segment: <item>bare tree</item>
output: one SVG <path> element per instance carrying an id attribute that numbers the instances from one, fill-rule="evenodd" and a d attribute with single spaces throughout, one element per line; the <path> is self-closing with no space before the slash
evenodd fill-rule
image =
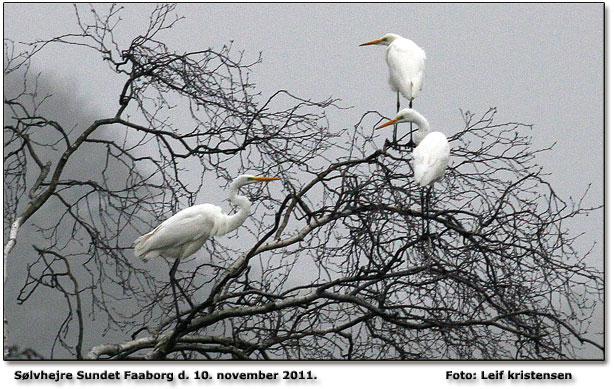
<path id="1" fill-rule="evenodd" d="M 103 117 L 84 127 L 67 128 L 39 110 L 49 97 L 38 93 L 36 83 L 24 82 L 20 94 L 5 97 L 5 250 L 5 261 L 19 237 L 21 227 L 37 213 L 51 207 L 57 214 L 37 225 L 38 237 L 31 249 L 35 255 L 18 298 L 22 305 L 45 288 L 66 297 L 66 318 L 58 327 L 56 342 L 80 359 L 178 358 L 191 359 L 570 359 L 585 345 L 603 350 L 601 337 L 587 326 L 603 299 L 603 273 L 584 264 L 591 251 L 578 252 L 568 227 L 573 218 L 601 208 L 559 198 L 534 158 L 550 149 L 535 150 L 530 140 L 531 125 L 496 122 L 494 107 L 481 116 L 461 112 L 461 128 L 451 135 L 452 163 L 442 183 L 432 188 L 428 213 L 419 206 L 422 193 L 414 182 L 407 134 L 384 141 L 373 129 L 384 117 L 376 112 L 365 113 L 351 131 L 330 129 L 324 112 L 338 108 L 333 100 L 316 101 L 300 98 L 283 89 L 264 97 L 250 81 L 250 71 L 261 59 L 248 60 L 230 45 L 187 53 L 174 53 L 158 37 L 181 20 L 173 5 L 156 5 L 145 33 L 125 43 L 114 34 L 122 7 L 94 8 L 88 14 L 75 7 L 78 32 L 30 43 L 23 52 L 5 40 L 5 76 L 26 77 L 37 52 L 52 44 L 84 46 L 101 55 L 112 71 L 124 78 L 114 117 Z M 188 204 L 212 182 L 223 182 L 246 170 L 282 177 L 283 195 L 268 188 L 246 188 L 249 196 L 257 199 L 252 217 L 234 234 L 242 239 L 212 240 L 193 259 L 182 264 L 177 277 L 195 307 L 180 298 L 181 314 L 177 317 L 167 272 L 148 268 L 134 258 L 131 248 L 133 239 Z M 117 343 L 86 348 L 90 317 L 103 315 L 109 328 L 125 334 Z M 104 156 L 95 170 L 67 178 L 65 171 L 89 155 Z"/>

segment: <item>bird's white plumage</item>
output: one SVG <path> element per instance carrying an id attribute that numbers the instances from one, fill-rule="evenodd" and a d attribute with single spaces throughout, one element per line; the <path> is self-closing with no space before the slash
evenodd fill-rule
<path id="1" fill-rule="evenodd" d="M 383 45 L 387 46 L 386 55 L 386 61 L 389 71 L 389 83 L 392 90 L 399 92 L 408 100 L 413 100 L 422 89 L 425 78 L 425 73 L 426 55 L 423 49 L 410 39 L 404 38 L 397 34 L 389 33 L 376 40 L 361 44 L 361 46 L 370 45 Z"/>
<path id="2" fill-rule="evenodd" d="M 440 132 L 429 132 L 415 149 L 413 153 L 414 178 L 417 184 L 421 187 L 429 185 L 442 178 L 448 165 L 450 154 L 450 147 L 446 136 Z"/>
<path id="3" fill-rule="evenodd" d="M 396 123 L 411 122 L 416 123 L 418 127 L 415 137 L 417 145 L 413 152 L 413 159 L 414 177 L 419 186 L 423 187 L 429 185 L 442 178 L 448 165 L 450 154 L 450 147 L 446 136 L 440 132 L 430 132 L 430 126 L 428 121 L 425 117 L 415 110 L 410 108 L 406 108 L 399 111 L 393 119 L 377 127 L 378 129 L 392 125 Z"/>
<path id="4" fill-rule="evenodd" d="M 144 260 L 152 259 L 158 256 L 181 259 L 188 257 L 200 249 L 209 238 L 226 234 L 236 229 L 243 224 L 249 215 L 251 205 L 248 199 L 237 194 L 239 188 L 250 183 L 265 182 L 279 179 L 272 177 L 260 177 L 245 175 L 241 175 L 234 180 L 230 187 L 230 199 L 232 204 L 239 207 L 239 211 L 232 215 L 226 215 L 219 206 L 211 204 L 194 205 L 179 212 L 162 223 L 150 232 L 136 239 L 134 243 L 134 251 L 136 256 Z"/>
<path id="5" fill-rule="evenodd" d="M 225 215 L 220 207 L 210 204 L 200 204 L 182 210 L 165 221 L 149 233 L 142 236 L 135 241 L 135 255 L 145 260 L 153 259 L 158 256 L 177 258 L 185 258 L 193 254 L 212 236 L 219 236 L 221 230 L 220 225 Z"/>
<path id="6" fill-rule="evenodd" d="M 405 38 L 400 37 L 391 42 L 386 51 L 386 60 L 389 70 L 389 83 L 392 90 L 400 92 L 407 100 L 413 100 L 422 89 L 425 77 L 425 68 L 426 56 L 424 51 L 417 44 L 410 40 Z"/>

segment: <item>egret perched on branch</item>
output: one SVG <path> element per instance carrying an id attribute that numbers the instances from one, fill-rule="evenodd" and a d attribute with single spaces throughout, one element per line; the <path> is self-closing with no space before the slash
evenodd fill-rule
<path id="1" fill-rule="evenodd" d="M 377 129 L 385 127 L 396 123 L 407 122 L 412 122 L 417 124 L 418 128 L 416 135 L 416 141 L 417 145 L 413 153 L 413 158 L 414 180 L 421 188 L 428 186 L 425 208 L 423 197 L 421 191 L 421 199 L 423 212 L 428 215 L 428 202 L 431 188 L 433 183 L 440 180 L 444 175 L 448 165 L 450 154 L 450 148 L 449 143 L 445 135 L 440 132 L 430 132 L 430 126 L 426 118 L 414 109 L 407 108 L 398 112 L 396 116 L 391 120 L 377 127 Z M 427 235 L 428 233 L 428 220 L 427 222 Z"/>
<path id="2" fill-rule="evenodd" d="M 412 108 L 413 100 L 422 89 L 425 77 L 425 67 L 426 55 L 423 49 L 411 40 L 392 33 L 389 33 L 380 38 L 360 45 L 360 46 L 373 45 L 383 45 L 388 46 L 386 50 L 386 60 L 389 70 L 389 83 L 393 91 L 397 91 L 397 112 L 400 108 L 399 93 L 409 100 L 409 107 Z"/>
<path id="3" fill-rule="evenodd" d="M 239 188 L 247 184 L 268 182 L 280 179 L 275 177 L 262 177 L 247 175 L 240 175 L 231 183 L 229 196 L 231 204 L 239 207 L 239 211 L 232 215 L 225 214 L 220 207 L 212 204 L 200 204 L 189 207 L 179 212 L 163 222 L 150 232 L 136 239 L 134 243 L 134 251 L 136 256 L 146 261 L 161 256 L 176 259 L 169 273 L 177 310 L 178 318 L 179 314 L 175 291 L 175 274 L 180 260 L 190 256 L 200 249 L 210 237 L 224 235 L 240 227 L 249 216 L 251 204 L 247 197 L 237 195 Z M 177 285 L 187 301 L 192 304 L 181 288 Z"/>

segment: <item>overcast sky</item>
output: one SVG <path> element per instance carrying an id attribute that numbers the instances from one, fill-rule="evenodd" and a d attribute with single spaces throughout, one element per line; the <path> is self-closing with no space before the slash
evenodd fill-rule
<path id="1" fill-rule="evenodd" d="M 551 181 L 563 199 L 580 196 L 589 182 L 593 185 L 586 200 L 589 205 L 603 204 L 603 6 L 599 4 L 246 4 L 179 4 L 177 13 L 188 16 L 173 29 L 159 36 L 172 49 L 181 52 L 221 46 L 232 40 L 237 50 L 245 50 L 246 58 L 255 58 L 262 51 L 263 63 L 255 68 L 251 81 L 267 94 L 283 88 L 303 97 L 321 99 L 331 96 L 342 99 L 340 104 L 354 108 L 330 114 L 330 122 L 334 128 L 351 128 L 366 110 L 377 110 L 387 116 L 394 116 L 395 96 L 388 86 L 383 46 L 358 47 L 362 43 L 393 32 L 413 40 L 427 52 L 426 83 L 414 107 L 428 118 L 432 129 L 451 134 L 464 126 L 458 108 L 482 114 L 490 107 L 498 107 L 498 121 L 516 121 L 534 125 L 533 138 L 536 149 L 557 142 L 555 149 L 538 161 L 552 174 Z M 83 101 L 83 109 L 105 116 L 115 113 L 121 78 L 115 77 L 99 57 L 90 51 L 56 46 L 40 52 L 34 64 L 36 70 L 71 87 L 68 92 Z M 28 41 L 76 31 L 72 7 L 68 4 L 4 4 L 4 37 L 17 41 Z M 151 5 L 126 4 L 122 18 L 128 22 L 117 28 L 125 46 L 146 24 Z M 572 228 L 588 234 L 584 242 L 599 242 L 590 260 L 599 263 L 603 260 L 602 242 L 603 220 L 600 211 L 581 220 Z"/>
<path id="2" fill-rule="evenodd" d="M 597 188 L 603 180 L 603 17 L 602 4 L 241 4 L 180 4 L 177 12 L 188 17 L 161 37 L 173 50 L 186 51 L 220 46 L 233 39 L 236 50 L 245 50 L 247 58 L 255 58 L 262 50 L 263 62 L 254 70 L 253 81 L 265 92 L 287 89 L 302 96 L 318 99 L 333 96 L 354 109 L 330 114 L 332 125 L 343 128 L 352 126 L 364 111 L 375 109 L 391 117 L 395 112 L 395 98 L 387 83 L 387 71 L 382 46 L 358 47 L 360 43 L 394 32 L 414 40 L 427 52 L 427 80 L 414 106 L 428 118 L 433 129 L 450 133 L 462 125 L 459 108 L 480 114 L 493 105 L 498 107 L 498 119 L 533 124 L 536 148 L 558 142 L 554 152 L 541 162 L 554 174 L 553 180 L 564 195 L 578 195 L 590 181 L 596 186 L 591 201 L 601 202 L 601 191 Z M 73 80 L 75 97 L 82 96 L 87 107 L 103 114 L 115 112 L 120 79 L 110 73 L 101 59 L 84 49 L 74 49 L 69 59 L 65 47 L 55 47 L 41 53 L 35 66 L 61 80 Z M 75 29 L 71 4 L 5 4 L 5 36 L 18 41 L 46 38 Z M 145 17 L 152 6 L 127 4 L 122 17 L 128 21 L 117 28 L 127 43 L 146 22 Z"/>

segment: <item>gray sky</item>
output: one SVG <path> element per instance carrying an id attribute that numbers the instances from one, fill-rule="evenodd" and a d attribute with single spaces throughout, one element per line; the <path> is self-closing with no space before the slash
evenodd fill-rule
<path id="1" fill-rule="evenodd" d="M 552 174 L 551 181 L 562 198 L 579 197 L 589 183 L 594 184 L 586 200 L 589 205 L 603 204 L 603 6 L 598 4 L 208 4 L 179 4 L 177 12 L 188 17 L 160 37 L 174 51 L 188 51 L 221 46 L 232 39 L 236 50 L 245 50 L 246 58 L 256 58 L 261 50 L 264 62 L 255 68 L 251 80 L 266 94 L 283 88 L 303 97 L 321 99 L 331 96 L 342 99 L 341 105 L 352 106 L 350 110 L 332 112 L 329 118 L 333 127 L 350 129 L 366 110 L 377 110 L 388 117 L 395 114 L 395 96 L 388 86 L 383 47 L 358 47 L 359 44 L 393 32 L 413 40 L 425 50 L 427 55 L 426 83 L 414 107 L 429 119 L 432 129 L 450 134 L 464 126 L 458 108 L 481 114 L 494 105 L 498 108 L 498 121 L 518 121 L 534 125 L 533 138 L 536 149 L 557 142 L 556 148 L 538 161 Z M 70 51 L 58 46 L 39 53 L 35 69 L 71 86 L 67 92 L 83 100 L 88 111 L 107 116 L 115 112 L 121 78 L 112 74 L 98 56 L 87 50 L 76 48 Z M 48 37 L 76 30 L 71 4 L 4 4 L 4 36 L 19 42 Z M 145 17 L 153 6 L 127 4 L 122 18 L 129 22 L 119 26 L 124 46 L 146 24 Z M 592 217 L 579 220 L 573 228 L 587 234 L 584 243 L 599 242 L 590 260 L 599 263 L 603 260 L 602 242 L 603 218 L 598 211 Z"/>
<path id="2" fill-rule="evenodd" d="M 558 142 L 556 149 L 541 163 L 554 174 L 553 180 L 564 196 L 578 194 L 585 185 L 591 182 L 598 186 L 603 179 L 603 50 L 602 5 L 596 4 L 243 4 L 179 4 L 178 12 L 188 17 L 161 37 L 178 51 L 218 47 L 232 39 L 237 50 L 245 50 L 247 58 L 254 58 L 262 50 L 263 62 L 254 70 L 253 79 L 264 92 L 287 89 L 302 96 L 318 99 L 333 96 L 355 109 L 331 113 L 331 125 L 343 128 L 351 127 L 364 111 L 375 109 L 389 116 L 394 114 L 394 95 L 388 87 L 383 47 L 358 47 L 359 43 L 374 39 L 388 32 L 398 33 L 417 42 L 427 52 L 427 81 L 414 106 L 429 119 L 432 128 L 447 133 L 462 125 L 458 107 L 480 114 L 493 105 L 498 107 L 498 119 L 535 124 L 534 141 L 537 147 Z M 82 49 L 75 49 L 73 58 L 66 58 L 66 49 L 58 47 L 42 52 L 36 65 L 38 69 L 49 69 L 56 78 L 75 80 L 73 94 L 83 97 L 88 106 L 101 113 L 111 113 L 116 106 L 118 78 L 111 74 L 99 58 Z M 25 41 L 53 36 L 75 28 L 71 4 L 5 4 L 5 35 L 13 39 Z M 130 21 L 119 26 L 126 41 L 145 23 L 144 16 L 151 6 L 128 4 L 123 18 Z M 601 192 L 595 188 L 593 200 L 601 202 Z"/>

